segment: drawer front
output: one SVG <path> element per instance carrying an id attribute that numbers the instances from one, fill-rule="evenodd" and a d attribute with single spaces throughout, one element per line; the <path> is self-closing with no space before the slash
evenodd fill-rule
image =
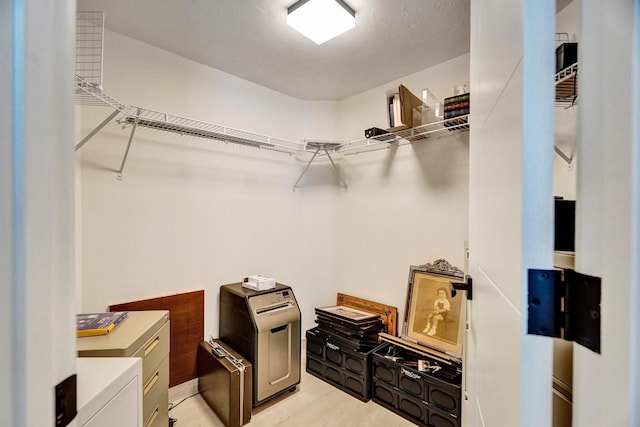
<path id="1" fill-rule="evenodd" d="M 164 395 L 160 399 L 153 407 L 151 414 L 144 424 L 143 423 L 144 427 L 166 427 L 168 424 L 168 388 Z"/>
<path id="2" fill-rule="evenodd" d="M 164 402 L 160 402 L 161 398 L 168 394 L 169 376 L 169 356 L 165 356 L 165 358 L 151 374 L 149 378 L 143 383 L 143 420 L 148 421 L 156 409 L 159 403 L 168 408 L 168 402 L 166 397 Z"/>
<path id="3" fill-rule="evenodd" d="M 152 374 L 154 374 L 160 363 L 169 353 L 170 322 L 166 322 L 163 326 L 132 355 L 132 357 L 142 357 L 143 382 L 146 384 Z"/>
<path id="4" fill-rule="evenodd" d="M 427 418 L 428 410 L 427 404 L 423 401 L 410 396 L 399 391 L 397 398 L 398 400 L 397 405 L 398 411 L 402 413 L 402 415 L 409 419 L 418 423 L 424 423 Z"/>

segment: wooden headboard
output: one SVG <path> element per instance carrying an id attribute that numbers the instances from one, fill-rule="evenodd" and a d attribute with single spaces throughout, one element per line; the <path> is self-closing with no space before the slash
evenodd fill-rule
<path id="1" fill-rule="evenodd" d="M 197 378 L 197 348 L 204 338 L 204 290 L 191 292 L 132 302 L 111 305 L 108 310 L 113 311 L 170 310 L 170 353 L 169 357 L 170 371 L 169 386 L 171 387 Z"/>
<path id="2" fill-rule="evenodd" d="M 337 304 L 380 315 L 387 328 L 387 333 L 394 336 L 397 336 L 397 308 L 392 306 L 387 305 L 364 299 L 340 293 L 337 293 Z"/>

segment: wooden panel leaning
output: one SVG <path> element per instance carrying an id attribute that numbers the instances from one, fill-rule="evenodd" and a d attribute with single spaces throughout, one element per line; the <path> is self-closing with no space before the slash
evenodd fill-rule
<path id="1" fill-rule="evenodd" d="M 371 313 L 380 315 L 381 318 L 386 326 L 388 335 L 389 334 L 397 337 L 397 308 L 395 307 L 368 300 L 340 293 L 337 293 L 337 305 L 345 306 Z"/>

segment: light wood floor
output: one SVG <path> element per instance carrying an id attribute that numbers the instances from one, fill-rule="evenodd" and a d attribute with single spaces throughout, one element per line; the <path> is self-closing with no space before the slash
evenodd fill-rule
<path id="1" fill-rule="evenodd" d="M 253 409 L 248 427 L 312 427 L 339 426 L 360 427 L 381 426 L 388 427 L 413 426 L 414 424 L 373 402 L 363 402 L 316 377 L 306 373 L 304 364 L 306 358 L 303 352 L 302 363 L 301 381 L 294 392 L 287 392 Z M 224 425 L 199 394 L 187 399 L 170 409 L 169 416 L 178 420 L 174 427 L 224 427 Z M 197 379 L 170 389 L 169 400 L 175 405 L 185 397 L 197 392 Z"/>

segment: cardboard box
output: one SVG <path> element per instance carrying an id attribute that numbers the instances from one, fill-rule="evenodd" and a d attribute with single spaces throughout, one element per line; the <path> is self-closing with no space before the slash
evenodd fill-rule
<path id="1" fill-rule="evenodd" d="M 400 85 L 397 89 L 394 89 L 387 92 L 387 101 L 386 105 L 388 114 L 390 128 L 386 130 L 390 132 L 398 131 L 421 125 L 422 123 L 422 108 L 423 104 L 422 100 L 413 94 L 404 86 Z"/>

